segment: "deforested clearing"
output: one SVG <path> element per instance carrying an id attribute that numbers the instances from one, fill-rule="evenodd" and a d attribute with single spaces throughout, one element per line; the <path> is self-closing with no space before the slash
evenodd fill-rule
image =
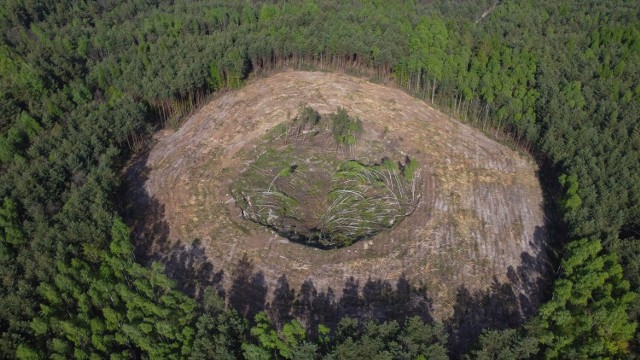
<path id="1" fill-rule="evenodd" d="M 215 270 L 222 273 L 227 286 L 236 265 L 245 254 L 263 276 L 267 288 L 272 289 L 283 274 L 294 289 L 310 279 L 318 291 L 332 291 L 339 296 L 347 281 L 385 280 L 393 283 L 402 277 L 429 290 L 435 318 L 451 316 L 459 289 L 481 292 L 504 283 L 510 283 L 513 299 L 526 299 L 526 307 L 538 302 L 537 285 L 542 276 L 546 237 L 541 186 L 537 177 L 537 166 L 533 160 L 489 138 L 479 130 L 458 121 L 398 89 L 338 73 L 287 71 L 264 78 L 254 79 L 241 89 L 221 95 L 204 106 L 176 129 L 159 132 L 152 150 L 129 168 L 128 179 L 133 184 L 130 196 L 135 213 L 130 219 L 138 240 L 148 252 L 156 254 L 176 246 L 190 247 L 196 239 Z M 340 106 L 363 122 L 364 132 L 350 148 L 327 146 L 317 150 L 324 153 L 341 152 L 341 158 L 362 156 L 375 144 L 381 144 L 417 161 L 422 195 L 414 211 L 395 227 L 343 248 L 324 250 L 289 241 L 272 230 L 244 218 L 231 193 L 234 183 L 256 156 L 255 151 L 270 131 L 296 117 L 303 106 L 308 106 L 323 114 L 335 112 Z"/>

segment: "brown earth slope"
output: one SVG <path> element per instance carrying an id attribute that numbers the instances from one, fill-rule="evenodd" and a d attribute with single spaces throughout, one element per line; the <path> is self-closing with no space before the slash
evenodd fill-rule
<path id="1" fill-rule="evenodd" d="M 482 291 L 494 283 L 511 282 L 515 297 L 530 297 L 528 285 L 535 282 L 539 276 L 530 264 L 543 258 L 544 230 L 543 197 L 533 161 L 490 139 L 481 132 L 457 121 L 399 90 L 342 74 L 313 72 L 287 71 L 267 78 L 254 80 L 241 89 L 221 96 L 201 108 L 176 131 L 165 130 L 157 135 L 157 142 L 148 155 L 132 168 L 130 174 L 138 185 L 131 193 L 135 204 L 142 206 L 132 221 L 138 238 L 147 242 L 151 252 L 162 241 L 187 247 L 197 238 L 207 258 L 218 269 L 229 275 L 244 253 L 264 275 L 267 287 L 273 289 L 279 277 L 284 274 L 294 289 L 304 281 L 311 278 L 318 290 L 332 289 L 339 292 L 347 279 L 387 279 L 393 282 L 403 275 L 412 282 L 426 284 L 433 301 L 433 313 L 437 319 L 452 315 L 457 290 Z M 309 105 L 322 114 L 334 112 L 339 105 L 362 120 L 367 131 L 356 147 L 366 147 L 368 140 L 382 141 L 417 159 L 422 176 L 423 197 L 415 212 L 396 227 L 346 248 L 321 250 L 290 242 L 269 230 L 242 218 L 229 191 L 231 184 L 245 168 L 255 144 L 271 128 L 296 116 L 301 104 Z"/>

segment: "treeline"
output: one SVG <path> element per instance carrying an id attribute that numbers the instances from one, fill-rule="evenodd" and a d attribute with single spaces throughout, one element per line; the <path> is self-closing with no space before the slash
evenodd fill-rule
<path id="1" fill-rule="evenodd" d="M 253 326 L 234 309 L 226 309 L 224 299 L 212 288 L 206 289 L 199 303 L 179 292 L 164 273 L 162 265 L 154 262 L 149 269 L 137 264 L 133 257 L 134 248 L 129 239 L 129 229 L 120 221 L 116 220 L 111 231 L 112 240 L 107 250 L 101 251 L 89 259 L 75 258 L 68 264 L 61 261 L 56 264 L 56 272 L 51 282 L 40 284 L 35 291 L 41 296 L 40 310 L 29 323 L 36 343 L 19 343 L 15 355 L 22 359 L 52 358 L 56 359 L 83 358 L 103 358 L 124 359 L 145 356 L 158 359 L 234 359 L 238 358 L 257 359 L 279 358 L 286 359 L 347 358 L 370 358 L 387 355 L 396 358 L 414 359 L 422 355 L 432 359 L 446 359 L 446 332 L 441 324 L 427 324 L 418 317 L 411 317 L 402 322 L 402 326 L 396 321 L 377 323 L 373 321 L 361 324 L 356 320 L 344 316 L 331 337 L 329 327 L 319 324 L 312 338 L 299 322 L 284 312 L 278 323 L 271 322 L 266 312 L 258 312 L 252 322 Z"/>
<path id="2" fill-rule="evenodd" d="M 0 305 L 0 356 L 102 357 L 106 355 L 176 357 L 228 350 L 232 356 L 269 355 L 286 358 L 298 350 L 344 358 L 381 353 L 393 358 L 440 355 L 446 336 L 434 323 L 371 324 L 312 338 L 294 322 L 274 333 L 266 318 L 244 320 L 218 304 L 195 303 L 176 292 L 157 266 L 147 269 L 134 264 L 113 200 L 121 184 L 121 170 L 133 152 L 143 147 L 153 128 L 175 124 L 215 92 L 236 88 L 253 75 L 290 67 L 352 71 L 378 79 L 388 79 L 491 134 L 506 134 L 522 149 L 533 153 L 544 170 L 544 182 L 557 203 L 549 218 L 559 229 L 556 249 L 561 262 L 552 300 L 522 329 L 486 332 L 480 339 L 477 358 L 501 352 L 508 358 L 542 355 L 549 357 L 622 356 L 639 345 L 633 322 L 640 314 L 640 304 L 630 290 L 640 290 L 640 65 L 640 6 L 633 2 L 593 1 L 503 1 L 482 19 L 494 2 L 473 3 L 442 0 L 429 5 L 387 1 L 311 1 L 263 2 L 225 1 L 63 1 L 57 2 L 5 0 L 0 8 L 0 183 Z"/>

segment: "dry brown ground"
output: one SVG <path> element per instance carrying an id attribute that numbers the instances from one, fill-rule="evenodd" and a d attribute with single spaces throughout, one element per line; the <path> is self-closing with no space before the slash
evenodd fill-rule
<path id="1" fill-rule="evenodd" d="M 135 228 L 138 237 L 159 241 L 160 237 L 187 247 L 197 237 L 211 263 L 228 274 L 245 253 L 264 274 L 267 285 L 273 289 L 278 278 L 284 273 L 294 289 L 307 279 L 312 279 L 317 289 L 340 291 L 348 278 L 397 280 L 403 273 L 411 281 L 426 284 L 433 299 L 433 316 L 443 318 L 452 314 L 457 290 L 464 287 L 472 291 L 487 289 L 493 281 L 519 283 L 513 279 L 524 259 L 540 259 L 544 236 L 543 197 L 533 161 L 490 139 L 478 130 L 457 121 L 398 89 L 337 73 L 287 71 L 267 78 L 254 80 L 239 90 L 223 95 L 204 106 L 176 131 L 164 130 L 157 135 L 157 142 L 148 155 L 133 168 L 141 187 L 130 196 L 146 196 L 151 199 L 156 217 L 139 214 Z M 339 105 L 363 120 L 369 139 L 375 137 L 416 158 L 421 168 L 423 184 L 423 198 L 416 211 L 395 228 L 347 248 L 332 250 L 321 250 L 290 242 L 271 231 L 241 218 L 229 192 L 230 185 L 251 159 L 247 156 L 261 136 L 278 124 L 296 116 L 300 104 L 307 104 L 323 114 L 334 112 Z M 515 296 L 528 296 L 526 286 L 514 285 Z M 366 136 L 356 146 L 367 147 Z"/>

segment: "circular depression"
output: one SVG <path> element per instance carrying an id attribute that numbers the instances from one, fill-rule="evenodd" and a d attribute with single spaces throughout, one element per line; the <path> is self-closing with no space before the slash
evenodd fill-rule
<path id="1" fill-rule="evenodd" d="M 472 291 L 487 289 L 492 283 L 508 281 L 513 284 L 513 293 L 529 296 L 527 286 L 541 276 L 530 263 L 543 261 L 544 229 L 543 199 L 534 161 L 490 139 L 478 130 L 457 121 L 398 89 L 337 73 L 289 71 L 252 81 L 241 89 L 221 95 L 197 111 L 176 130 L 165 130 L 158 133 L 154 147 L 130 169 L 132 209 L 131 219 L 135 235 L 149 252 L 161 252 L 174 246 L 190 247 L 195 239 L 214 268 L 228 275 L 245 255 L 263 275 L 271 290 L 283 274 L 294 289 L 310 278 L 317 289 L 340 291 L 348 279 L 378 279 L 396 281 L 401 277 L 426 285 L 433 300 L 433 314 L 437 317 L 450 316 L 457 292 L 462 288 Z M 274 232 L 242 217 L 230 190 L 255 157 L 254 151 L 267 132 L 296 117 L 302 105 L 310 106 L 322 115 L 334 112 L 340 107 L 362 120 L 365 130 L 352 151 L 366 153 L 372 144 L 383 144 L 415 159 L 419 165 L 422 198 L 413 213 L 392 229 L 383 231 L 368 239 L 340 249 L 321 250 L 290 241 Z M 324 152 L 341 151 L 327 145 Z"/>

